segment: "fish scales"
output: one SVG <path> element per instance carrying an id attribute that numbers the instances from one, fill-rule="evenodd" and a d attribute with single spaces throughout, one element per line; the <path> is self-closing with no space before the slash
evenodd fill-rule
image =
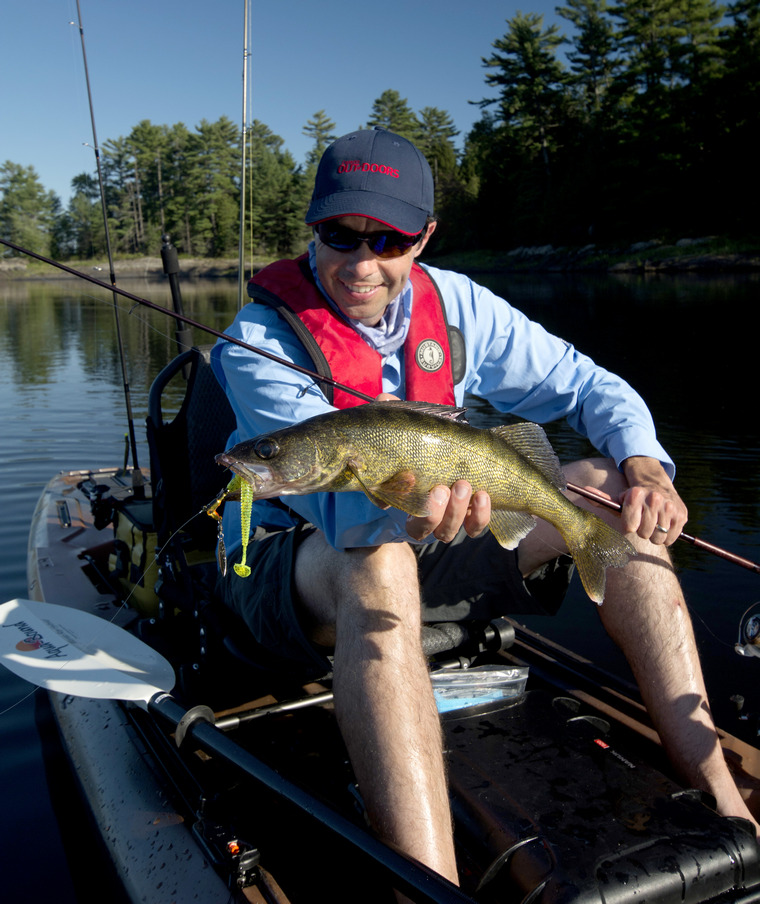
<path id="1" fill-rule="evenodd" d="M 624 565 L 635 552 L 625 538 L 595 515 L 573 504 L 562 492 L 564 485 L 560 465 L 541 427 L 527 422 L 483 430 L 457 420 L 463 409 L 409 402 L 377 402 L 317 416 L 301 423 L 241 443 L 216 458 L 253 486 L 253 499 L 321 492 L 363 491 L 375 504 L 394 507 L 413 515 L 427 515 L 429 491 L 436 485 L 451 485 L 460 478 L 469 481 L 474 492 L 484 490 L 491 497 L 492 517 L 489 528 L 503 547 L 513 549 L 541 518 L 557 527 L 574 559 L 587 594 L 599 604 L 603 600 L 606 567 Z"/>

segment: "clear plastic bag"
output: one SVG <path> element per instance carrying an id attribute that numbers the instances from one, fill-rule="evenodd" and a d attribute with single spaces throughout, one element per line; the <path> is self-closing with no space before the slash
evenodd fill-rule
<path id="1" fill-rule="evenodd" d="M 454 670 L 442 669 L 430 675 L 439 714 L 489 703 L 515 699 L 524 696 L 529 669 L 525 667 L 505 667 L 498 665 L 485 665 L 463 670 L 458 669 Z"/>

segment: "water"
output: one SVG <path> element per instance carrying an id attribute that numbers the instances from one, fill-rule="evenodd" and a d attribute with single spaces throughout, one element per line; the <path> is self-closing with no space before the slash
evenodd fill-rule
<path id="1" fill-rule="evenodd" d="M 760 287 L 760 274 L 727 276 L 638 277 L 486 276 L 478 277 L 536 319 L 630 381 L 641 391 L 654 413 L 661 439 L 678 464 L 677 485 L 690 510 L 689 533 L 757 561 L 760 478 L 757 466 L 760 438 L 753 413 L 756 341 L 746 315 Z M 26 595 L 26 534 L 36 501 L 47 480 L 58 470 L 121 464 L 125 449 L 125 394 L 115 335 L 112 299 L 109 292 L 67 280 L 0 284 L 0 492 L 4 514 L 0 527 L 0 601 Z M 73 857 L 88 860 L 86 823 L 69 797 L 44 698 L 4 671 L 0 676 L 0 784 L 3 806 L 0 810 L 2 898 L 10 904 L 28 899 L 30 888 L 53 893 L 60 904 L 70 904 L 92 895 L 66 867 Z M 760 661 L 741 659 L 732 651 L 740 616 L 760 595 L 760 576 L 682 543 L 674 551 L 694 620 L 714 709 L 729 731 L 754 739 L 760 710 Z M 142 307 L 119 317 L 128 361 L 128 380 L 141 465 L 149 464 L 143 429 L 149 383 L 173 354 L 173 322 Z M 626 666 L 598 626 L 595 608 L 575 585 L 558 616 L 529 623 L 609 668 L 625 674 Z M 221 331 L 230 320 L 236 307 L 236 285 L 224 282 L 183 284 L 186 314 Z M 588 455 L 588 445 L 562 425 L 552 425 L 548 431 L 561 458 Z M 168 305 L 166 284 L 131 280 L 122 285 L 131 292 Z M 750 718 L 739 721 L 730 697 L 744 694 Z M 63 816 L 63 835 L 56 819 Z"/>

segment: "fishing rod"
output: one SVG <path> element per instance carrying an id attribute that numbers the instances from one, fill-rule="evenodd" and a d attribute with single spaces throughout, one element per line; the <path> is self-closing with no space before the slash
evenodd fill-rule
<path id="1" fill-rule="evenodd" d="M 93 149 L 95 157 L 104 227 L 111 288 L 115 290 L 116 279 L 110 239 L 104 181 L 102 171 L 88 67 L 82 18 L 80 0 L 76 0 L 81 45 L 93 140 Z M 132 480 L 136 498 L 143 498 L 144 493 L 142 474 L 139 468 L 136 436 L 131 401 L 131 395 L 127 372 L 125 354 L 121 331 L 119 312 L 115 291 L 113 297 L 113 306 L 127 418 L 129 440 L 133 463 Z"/>
<path id="2" fill-rule="evenodd" d="M 297 371 L 317 381 L 327 383 L 367 402 L 374 402 L 374 398 L 351 387 L 301 366 L 187 317 L 183 314 L 168 311 L 166 308 L 114 286 L 110 287 L 105 283 L 97 278 L 39 254 L 0 237 L 0 243 L 14 250 L 103 288 L 111 290 L 136 303 L 165 314 L 216 337 L 232 343 L 262 356 L 272 361 Z M 760 565 L 713 544 L 682 532 L 678 539 L 756 573 L 760 573 Z M 585 488 L 569 483 L 566 488 L 600 505 L 619 512 L 622 507 L 607 497 Z"/>
<path id="3" fill-rule="evenodd" d="M 246 180 L 246 159 L 248 124 L 248 81 L 250 65 L 250 56 L 248 48 L 249 30 L 250 0 L 244 0 L 243 47 L 242 100 L 241 157 L 240 192 L 239 238 L 238 309 L 242 309 L 244 302 L 245 290 L 245 254 Z"/>

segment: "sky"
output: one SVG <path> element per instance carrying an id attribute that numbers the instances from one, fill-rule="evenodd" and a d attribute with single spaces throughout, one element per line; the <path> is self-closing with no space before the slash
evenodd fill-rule
<path id="1" fill-rule="evenodd" d="M 282 138 L 298 164 L 303 162 L 311 144 L 301 131 L 318 110 L 324 110 L 340 135 L 366 125 L 374 101 L 387 89 L 397 90 L 415 112 L 428 105 L 447 111 L 460 131 L 458 145 L 480 115 L 480 108 L 470 103 L 494 95 L 486 84 L 482 58 L 492 54 L 492 42 L 507 33 L 507 22 L 518 10 L 543 14 L 545 24 L 557 22 L 565 35 L 570 25 L 554 13 L 555 3 L 539 0 L 530 4 L 495 0 L 251 0 L 249 37 L 250 69 L 249 119 L 257 118 Z M 192 130 L 204 119 L 214 122 L 224 115 L 243 129 L 244 0 L 79 0 L 98 144 L 127 135 L 143 119 L 156 125 L 182 123 Z M 9 0 L 0 15 L 0 164 L 7 161 L 34 168 L 42 184 L 68 202 L 72 177 L 96 169 L 76 0 Z"/>

